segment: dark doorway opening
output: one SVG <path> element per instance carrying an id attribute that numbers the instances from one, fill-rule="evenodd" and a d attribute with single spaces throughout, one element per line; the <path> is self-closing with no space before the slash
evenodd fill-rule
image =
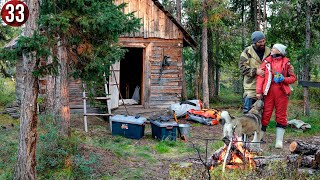
<path id="1" fill-rule="evenodd" d="M 120 92 L 123 98 L 126 99 L 134 99 L 136 100 L 137 96 L 137 92 L 138 94 L 139 99 L 137 104 L 141 104 L 141 88 L 142 84 L 143 64 L 143 49 L 141 48 L 127 48 L 128 51 L 126 53 L 124 58 L 120 62 Z M 135 94 L 134 98 L 133 97 L 134 93 Z"/>

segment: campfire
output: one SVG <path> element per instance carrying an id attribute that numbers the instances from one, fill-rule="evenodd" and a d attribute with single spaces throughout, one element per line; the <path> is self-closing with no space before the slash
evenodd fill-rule
<path id="1" fill-rule="evenodd" d="M 293 141 L 290 145 L 289 149 L 292 153 L 289 155 L 282 155 L 264 156 L 260 156 L 261 151 L 252 151 L 248 144 L 254 145 L 252 143 L 239 141 L 237 137 L 232 140 L 233 141 L 225 140 L 225 145 L 213 153 L 213 154 L 209 159 L 207 169 L 211 170 L 220 165 L 223 165 L 223 171 L 225 171 L 225 168 L 232 169 L 243 169 L 247 168 L 254 169 L 260 169 L 265 167 L 271 164 L 282 162 L 283 163 L 287 163 L 288 166 L 293 166 L 297 168 L 309 168 L 313 170 L 319 170 L 320 166 L 320 145 L 309 144 L 301 141 Z"/>
<path id="2" fill-rule="evenodd" d="M 225 144 L 225 145 L 213 153 L 209 160 L 210 164 L 209 168 L 212 169 L 217 166 L 223 164 L 223 171 L 225 168 L 232 169 L 242 168 L 241 169 L 248 167 L 253 169 L 255 166 L 255 162 L 253 161 L 253 157 L 257 156 L 260 152 L 260 148 L 258 149 L 252 144 L 248 142 L 244 142 L 240 140 L 236 137 L 235 137 L 231 140 L 233 141 L 228 140 L 224 140 Z"/>

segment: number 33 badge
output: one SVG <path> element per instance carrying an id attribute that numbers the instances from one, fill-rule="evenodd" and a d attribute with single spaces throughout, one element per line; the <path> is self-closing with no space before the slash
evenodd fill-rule
<path id="1" fill-rule="evenodd" d="M 22 25 L 28 20 L 29 14 L 29 10 L 27 6 L 24 2 L 16 0 L 11 0 L 4 4 L 1 10 L 1 15 L 3 22 L 5 22 L 7 25 L 17 27 Z"/>

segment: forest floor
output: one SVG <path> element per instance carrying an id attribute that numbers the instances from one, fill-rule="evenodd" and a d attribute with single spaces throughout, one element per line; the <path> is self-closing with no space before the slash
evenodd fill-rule
<path id="1" fill-rule="evenodd" d="M 206 139 L 210 139 L 207 146 L 208 157 L 219 148 L 223 146 L 222 137 L 222 127 L 220 124 L 212 126 L 204 125 L 190 121 L 188 121 L 183 118 L 179 118 L 179 124 L 191 124 L 190 132 L 190 136 L 185 142 L 177 138 L 178 145 L 168 143 L 161 144 L 161 142 L 152 138 L 151 131 L 151 126 L 148 122 L 145 127 L 145 136 L 138 140 L 128 139 L 119 137 L 115 137 L 111 134 L 109 122 L 99 118 L 93 117 L 89 119 L 89 131 L 87 134 L 83 133 L 83 119 L 78 117 L 72 117 L 72 125 L 73 131 L 81 134 L 86 137 L 85 143 L 80 145 L 80 152 L 87 158 L 93 154 L 97 155 L 97 164 L 92 166 L 96 174 L 105 174 L 104 179 L 136 179 L 174 179 L 183 177 L 187 179 L 203 179 L 206 175 L 206 170 L 199 160 L 199 155 L 194 147 L 198 148 L 204 161 L 206 161 L 205 155 L 206 149 Z M 275 137 L 274 129 L 264 135 L 264 139 L 266 143 L 261 145 L 263 156 L 280 155 L 290 155 L 289 147 L 290 143 L 295 140 L 301 140 L 308 142 L 315 138 L 319 139 L 318 135 L 309 136 L 301 135 L 302 132 L 296 133 L 285 134 L 283 149 L 274 149 Z M 158 114 L 162 114 L 166 111 L 162 109 L 144 109 L 139 106 L 127 107 L 127 113 L 123 107 L 113 112 L 113 114 L 128 114 L 132 115 L 139 114 L 147 118 Z M 241 111 L 238 107 L 223 109 L 227 110 L 237 117 L 241 115 Z M 105 146 L 89 142 L 97 142 L 97 141 L 105 143 Z M 120 153 L 116 150 L 119 148 L 125 152 Z M 116 143 L 120 147 L 111 147 Z M 161 148 L 168 149 L 163 152 Z M 104 141 L 112 141 L 111 144 Z M 186 170 L 181 171 L 181 167 Z"/>
<path id="2" fill-rule="evenodd" d="M 144 136 L 139 140 L 126 138 L 119 136 L 113 136 L 110 129 L 109 121 L 99 117 L 88 117 L 88 132 L 84 132 L 83 115 L 81 114 L 72 115 L 71 121 L 72 139 L 76 139 L 77 143 L 77 153 L 73 156 L 84 158 L 86 161 L 79 161 L 75 163 L 81 171 L 84 179 L 197 179 L 208 179 L 207 171 L 199 159 L 199 154 L 204 161 L 206 161 L 206 150 L 209 158 L 215 151 L 224 146 L 222 139 L 222 127 L 220 124 L 212 126 L 203 125 L 192 121 L 188 121 L 183 118 L 179 118 L 179 124 L 191 124 L 190 133 L 190 137 L 185 141 L 180 140 L 178 137 L 176 141 L 161 141 L 152 139 L 151 124 L 147 123 L 145 126 Z M 270 125 L 264 137 L 266 144 L 261 144 L 262 152 L 262 156 L 282 155 L 285 156 L 290 154 L 289 149 L 290 143 L 295 140 L 301 140 L 305 142 L 311 142 L 316 139 L 318 144 L 320 144 L 320 133 L 318 129 L 320 128 L 320 103 L 313 103 L 311 117 L 302 116 L 302 109 L 303 105 L 301 100 L 290 101 L 288 111 L 289 119 L 299 118 L 312 125 L 311 129 L 305 132 L 296 131 L 288 127 L 284 137 L 284 149 L 274 149 L 275 137 L 275 127 L 274 116 L 271 120 Z M 18 138 L 19 120 L 10 118 L 9 115 L 0 115 L 0 138 L 4 141 L 0 145 L 0 179 L 6 179 L 11 176 L 16 157 Z M 138 114 L 146 118 L 166 114 L 166 109 L 145 109 L 140 106 L 129 106 L 126 111 L 123 106 L 111 113 L 116 114 L 125 114 L 134 115 Z M 214 179 L 257 179 L 256 175 L 247 176 L 250 172 L 240 170 L 229 169 L 223 175 L 221 165 L 210 171 Z M 226 110 L 232 115 L 236 117 L 241 116 L 241 105 L 225 105 L 220 101 L 221 106 L 216 106 L 212 104 L 211 107 L 220 110 Z M 56 169 L 48 175 L 48 171 L 37 174 L 45 180 L 49 177 L 56 179 L 65 179 L 67 173 L 66 169 Z M 259 178 L 270 179 L 296 179 L 297 177 L 291 177 L 282 175 L 269 178 L 260 175 Z M 40 120 L 39 127 L 44 125 L 45 121 Z M 40 144 L 46 144 L 42 138 L 39 138 Z M 46 131 L 39 130 L 39 137 Z M 56 154 L 50 151 L 54 158 Z M 299 176 L 298 179 L 304 179 Z M 49 133 L 46 137 L 50 137 Z"/>

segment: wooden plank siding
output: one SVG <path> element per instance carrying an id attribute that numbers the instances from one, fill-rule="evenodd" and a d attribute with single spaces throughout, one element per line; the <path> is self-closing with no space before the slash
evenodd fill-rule
<path id="1" fill-rule="evenodd" d="M 124 47 L 132 47 L 134 43 L 134 45 L 145 46 L 146 52 L 144 55 L 144 74 L 143 83 L 144 101 L 143 105 L 146 107 L 163 107 L 174 102 L 178 102 L 181 98 L 182 84 L 182 57 L 183 39 L 168 39 L 168 40 L 157 38 L 147 38 L 149 39 L 141 38 L 128 38 L 124 38 L 120 38 L 120 44 Z M 164 67 L 161 74 L 160 71 L 164 55 L 165 56 L 170 56 L 170 65 Z"/>
<path id="2" fill-rule="evenodd" d="M 125 14 L 133 12 L 137 18 L 141 18 L 141 22 L 142 26 L 138 32 L 127 34 L 122 35 L 121 37 L 139 37 L 150 38 L 173 39 L 178 39 L 183 38 L 182 33 L 179 33 L 179 29 L 175 23 L 167 16 L 165 12 L 158 7 L 152 0 L 114 0 L 115 5 L 119 5 L 122 3 L 127 3 L 127 6 L 123 9 Z"/>

